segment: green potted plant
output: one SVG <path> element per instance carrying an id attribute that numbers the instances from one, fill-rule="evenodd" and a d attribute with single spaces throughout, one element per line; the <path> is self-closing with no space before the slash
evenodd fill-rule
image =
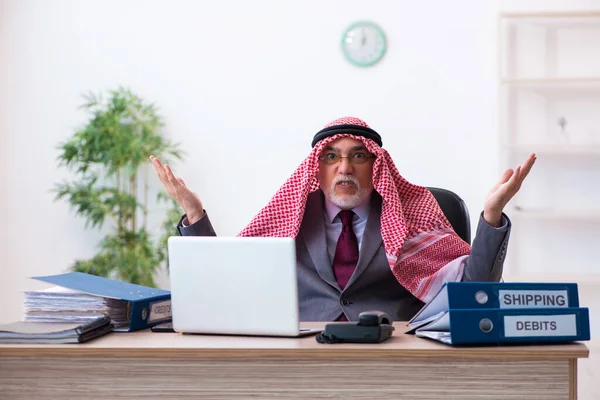
<path id="1" fill-rule="evenodd" d="M 167 259 L 166 243 L 169 236 L 178 235 L 175 226 L 181 214 L 179 207 L 166 193 L 159 190 L 156 194 L 157 203 L 164 202 L 169 205 L 165 220 L 156 237 L 152 237 L 148 224 L 151 190 L 148 181 L 150 164 L 148 158 L 153 153 L 168 162 L 183 157 L 177 145 L 165 139 L 160 133 L 163 124 L 153 104 L 147 104 L 139 97 L 127 89 L 120 87 L 116 90 L 111 90 L 105 101 L 102 96 L 88 95 L 82 107 L 90 113 L 90 121 L 59 146 L 59 165 L 68 168 L 75 173 L 77 180 L 55 185 L 56 200 L 65 199 L 78 216 L 86 217 L 86 227 L 101 228 L 108 219 L 112 230 L 101 241 L 99 252 L 91 259 L 75 261 L 72 270 L 111 278 L 152 287 L 156 286 L 153 277 Z"/>

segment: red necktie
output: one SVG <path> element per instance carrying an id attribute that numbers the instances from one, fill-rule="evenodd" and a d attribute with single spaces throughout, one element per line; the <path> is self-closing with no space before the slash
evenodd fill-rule
<path id="1" fill-rule="evenodd" d="M 359 252 L 357 239 L 353 230 L 352 219 L 353 221 L 354 212 L 349 210 L 343 210 L 338 214 L 342 222 L 342 230 L 337 243 L 333 264 L 333 268 L 339 287 L 343 290 L 348 282 L 357 264 Z"/>
<path id="2" fill-rule="evenodd" d="M 352 223 L 354 212 L 349 210 L 343 210 L 338 214 L 342 222 L 342 231 L 338 240 L 332 267 L 338 283 L 339 287 L 343 290 L 347 284 L 356 266 L 359 255 L 358 242 L 354 232 Z M 344 314 L 337 320 L 346 320 Z"/>

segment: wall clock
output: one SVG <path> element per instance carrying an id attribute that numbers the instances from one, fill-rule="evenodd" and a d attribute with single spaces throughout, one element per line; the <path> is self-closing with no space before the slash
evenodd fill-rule
<path id="1" fill-rule="evenodd" d="M 387 46 L 385 34 L 383 30 L 375 23 L 368 21 L 360 21 L 352 24 L 343 32 L 341 43 L 341 47 L 344 55 L 347 60 L 354 65 L 360 67 L 368 67 L 377 64 L 383 57 L 386 52 Z"/>

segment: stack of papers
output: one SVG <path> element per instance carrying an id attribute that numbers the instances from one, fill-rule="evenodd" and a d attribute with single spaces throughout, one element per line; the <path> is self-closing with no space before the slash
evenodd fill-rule
<path id="1" fill-rule="evenodd" d="M 71 272 L 56 275 L 33 277 L 34 279 L 54 285 L 50 289 L 24 292 L 24 322 L 52 323 L 59 322 L 78 323 L 82 324 L 103 317 L 109 317 L 115 331 L 134 331 L 147 328 L 172 319 L 171 302 L 171 295 L 169 291 L 144 286 L 79 272 Z"/>
<path id="2" fill-rule="evenodd" d="M 446 283 L 434 298 L 421 309 L 408 323 L 409 329 L 408 333 L 413 333 L 420 337 L 424 337 L 442 342 L 446 344 L 452 344 L 450 332 L 450 320 L 449 311 L 450 307 L 448 297 L 448 287 Z"/>
<path id="3" fill-rule="evenodd" d="M 439 341 L 446 344 L 452 344 L 450 329 L 450 315 L 448 311 L 441 311 L 429 317 L 416 322 L 414 321 L 409 324 L 410 329 L 419 337 L 423 337 Z"/>
<path id="4" fill-rule="evenodd" d="M 128 311 L 128 302 L 124 300 L 108 298 L 89 294 L 59 286 L 55 286 L 48 289 L 37 291 L 24 291 L 24 321 L 29 322 L 63 323 L 85 324 L 108 316 L 116 329 L 129 326 Z"/>
<path id="5" fill-rule="evenodd" d="M 74 323 L 63 323 L 29 322 L 21 321 L 0 325 L 0 344 L 16 343 L 27 344 L 59 344 L 82 343 L 104 335 L 113 331 L 113 326 L 110 322 L 110 318 L 106 317 L 101 317 L 84 324 Z"/>

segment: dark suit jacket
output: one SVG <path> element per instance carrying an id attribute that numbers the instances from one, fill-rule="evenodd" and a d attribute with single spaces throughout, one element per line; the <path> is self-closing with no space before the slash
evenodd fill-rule
<path id="1" fill-rule="evenodd" d="M 388 313 L 394 321 L 408 321 L 423 306 L 422 302 L 401 286 L 391 272 L 386 256 L 380 231 L 381 197 L 374 191 L 371 200 L 371 208 L 364 232 L 357 265 L 351 278 L 343 291 L 338 287 L 327 250 L 322 192 L 319 190 L 309 195 L 303 221 L 296 242 L 296 249 L 298 276 L 300 321 L 334 321 L 344 312 L 348 320 L 357 320 L 360 312 L 370 310 L 380 310 Z M 471 253 L 465 262 L 463 281 L 499 281 L 502 275 L 503 264 L 510 232 L 510 220 L 503 214 L 504 224 L 499 228 L 494 228 L 480 218 Z M 205 236 L 216 235 L 207 214 L 192 226 L 184 227 L 179 222 L 178 227 L 181 236 Z"/>

